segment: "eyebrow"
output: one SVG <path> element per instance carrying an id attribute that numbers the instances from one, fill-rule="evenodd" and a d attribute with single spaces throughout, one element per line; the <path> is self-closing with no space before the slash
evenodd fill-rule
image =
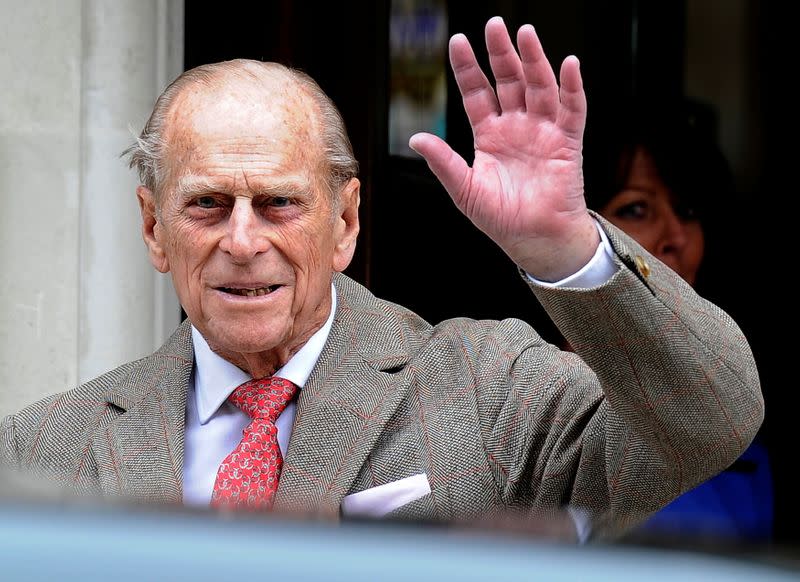
<path id="1" fill-rule="evenodd" d="M 655 196 L 655 192 L 651 187 L 638 184 L 629 184 L 622 187 L 619 192 L 632 191 L 643 193 L 651 196 Z"/>
<path id="2" fill-rule="evenodd" d="M 216 183 L 209 179 L 193 175 L 186 175 L 179 178 L 175 191 L 184 196 L 206 192 L 212 192 L 220 190 L 221 184 Z"/>
<path id="3" fill-rule="evenodd" d="M 187 197 L 198 194 L 227 191 L 230 184 L 230 179 L 216 180 L 191 174 L 180 177 L 175 191 L 182 196 Z M 269 183 L 255 186 L 248 184 L 248 189 L 252 191 L 255 195 L 276 197 L 281 196 L 300 196 L 309 193 L 310 187 L 295 180 L 277 180 Z"/>

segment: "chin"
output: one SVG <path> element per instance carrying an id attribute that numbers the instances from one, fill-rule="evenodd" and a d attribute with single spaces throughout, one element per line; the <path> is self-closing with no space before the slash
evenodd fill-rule
<path id="1" fill-rule="evenodd" d="M 233 329 L 218 330 L 213 328 L 209 330 L 213 339 L 207 338 L 209 345 L 213 345 L 222 351 L 243 354 L 252 354 L 270 351 L 286 343 L 284 335 L 275 333 L 277 326 L 267 326 L 267 329 L 237 327 Z"/>

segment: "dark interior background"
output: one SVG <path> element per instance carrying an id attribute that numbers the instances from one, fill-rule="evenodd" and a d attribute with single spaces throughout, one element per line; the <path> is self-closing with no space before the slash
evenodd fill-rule
<path id="1" fill-rule="evenodd" d="M 547 319 L 520 280 L 511 261 L 459 213 L 422 161 L 388 155 L 388 50 L 389 0 L 317 3 L 283 0 L 268 2 L 227 2 L 224 6 L 186 1 L 185 67 L 239 57 L 279 61 L 307 71 L 337 103 L 345 119 L 362 170 L 362 232 L 356 258 L 347 272 L 378 295 L 405 305 L 433 323 L 452 316 L 483 318 L 519 317 L 532 323 L 547 337 L 556 338 Z M 782 34 L 790 21 L 778 2 L 748 2 L 747 31 L 755 48 L 745 56 L 758 75 L 749 97 L 758 135 L 748 146 L 753 161 L 735 200 L 721 210 L 729 224 L 723 252 L 715 257 L 711 298 L 735 317 L 750 340 L 757 359 L 767 407 L 767 418 L 762 432 L 770 448 L 776 488 L 776 543 L 800 541 L 794 473 L 797 432 L 793 430 L 797 385 L 788 363 L 789 323 L 794 320 L 791 278 L 795 269 L 785 248 L 795 181 L 788 179 L 794 135 L 787 123 L 793 116 L 787 35 Z M 465 32 L 483 59 L 483 27 L 489 16 L 502 15 L 512 30 L 527 22 L 535 24 L 551 63 L 557 66 L 569 53 L 580 56 L 589 103 L 589 125 L 611 102 L 635 92 L 647 95 L 680 94 L 684 89 L 687 1 L 650 2 L 645 0 L 532 2 L 475 0 L 468 3 L 449 2 L 449 33 Z M 470 162 L 472 137 L 450 74 L 447 120 L 448 142 Z M 707 29 L 711 39 L 726 27 L 725 3 L 715 2 L 722 8 Z M 638 52 L 632 54 L 632 34 L 638 39 Z"/>

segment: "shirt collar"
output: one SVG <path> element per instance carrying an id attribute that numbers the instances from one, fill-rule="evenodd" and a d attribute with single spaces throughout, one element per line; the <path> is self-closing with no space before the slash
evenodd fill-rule
<path id="1" fill-rule="evenodd" d="M 195 359 L 194 382 L 196 403 L 200 424 L 206 424 L 237 386 L 250 379 L 250 375 L 212 351 L 204 338 L 193 325 L 191 329 Z M 309 339 L 302 347 L 275 375 L 288 379 L 300 388 L 304 386 L 318 360 L 332 327 L 337 302 L 335 286 L 331 285 L 331 311 L 325 324 L 316 332 Z"/>

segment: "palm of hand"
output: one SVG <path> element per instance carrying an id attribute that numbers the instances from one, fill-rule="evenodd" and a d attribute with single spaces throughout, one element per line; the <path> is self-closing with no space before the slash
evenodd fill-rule
<path id="1" fill-rule="evenodd" d="M 527 239 L 533 231 L 545 237 L 555 228 L 554 217 L 570 217 L 585 212 L 581 166 L 581 142 L 566 135 L 554 121 L 541 119 L 526 112 L 510 112 L 488 118 L 475 129 L 475 158 L 464 187 L 453 193 L 454 202 L 476 225 L 502 246 L 515 244 L 518 239 Z"/>
<path id="2" fill-rule="evenodd" d="M 557 280 L 575 272 L 587 263 L 599 241 L 593 220 L 587 213 L 583 193 L 581 149 L 586 115 L 586 104 L 577 59 L 568 56 L 561 68 L 559 87 L 533 28 L 527 25 L 519 29 L 517 52 L 501 19 L 493 18 L 486 25 L 486 41 L 493 73 L 498 82 L 494 89 L 480 68 L 470 45 L 463 35 L 455 35 L 450 42 L 450 60 L 474 135 L 475 156 L 471 167 L 442 140 L 430 134 L 415 134 L 409 144 L 423 156 L 459 208 L 476 226 L 490 237 L 523 269 L 536 276 Z"/>

